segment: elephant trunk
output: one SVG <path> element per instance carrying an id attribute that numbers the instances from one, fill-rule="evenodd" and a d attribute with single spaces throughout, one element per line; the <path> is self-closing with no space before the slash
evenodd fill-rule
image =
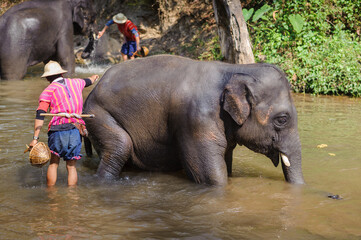
<path id="1" fill-rule="evenodd" d="M 288 167 L 283 163 L 282 162 L 282 167 L 285 178 L 286 181 L 293 184 L 305 184 L 302 172 L 301 165 L 293 166 L 292 165 Z"/>
<path id="2" fill-rule="evenodd" d="M 97 41 L 94 36 L 95 34 L 92 32 L 91 32 L 88 39 L 89 39 L 88 45 L 85 48 L 82 54 L 81 55 L 82 58 L 85 59 L 89 58 L 91 55 L 91 54 L 94 50 L 96 46 Z"/>
<path id="3" fill-rule="evenodd" d="M 297 133 L 296 141 L 292 142 L 292 141 L 288 143 L 291 143 L 287 148 L 288 149 L 287 153 L 281 153 L 280 155 L 284 176 L 286 181 L 293 184 L 305 184 L 302 171 L 302 163 L 301 150 L 301 146 L 298 135 Z"/>

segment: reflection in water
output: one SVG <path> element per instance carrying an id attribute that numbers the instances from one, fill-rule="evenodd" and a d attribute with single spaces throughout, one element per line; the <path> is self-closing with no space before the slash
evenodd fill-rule
<path id="1" fill-rule="evenodd" d="M 361 100 L 342 97 L 316 97 L 300 94 L 293 94 L 299 117 L 299 129 L 303 151 L 303 169 L 307 186 L 295 186 L 285 183 L 281 168 L 274 168 L 270 160 L 262 155 L 256 154 L 242 147 L 237 147 L 234 153 L 233 174 L 226 188 L 209 187 L 194 184 L 187 180 L 182 172 L 174 173 L 124 172 L 120 181 L 105 185 L 98 183 L 92 163 L 95 158 L 84 158 L 77 163 L 79 178 L 78 187 L 68 188 L 66 181 L 66 170 L 64 166 L 59 167 L 57 187 L 46 188 L 46 165 L 41 169 L 32 167 L 29 163 L 27 155 L 22 153 L 33 135 L 33 122 L 39 94 L 48 84 L 38 77 L 41 71 L 36 69 L 23 81 L 6 81 L 0 82 L 0 218 L 0 239 L 184 239 L 361 239 L 361 187 L 360 135 Z M 326 197 L 329 193 L 342 195 L 343 200 L 333 200 Z M 46 142 L 46 128 L 43 128 L 40 138 Z M 321 144 L 327 144 L 327 148 L 316 148 Z M 89 93 L 92 87 L 84 93 Z"/>

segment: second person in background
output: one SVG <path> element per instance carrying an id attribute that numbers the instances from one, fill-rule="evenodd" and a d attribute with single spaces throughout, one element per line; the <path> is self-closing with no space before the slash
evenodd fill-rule
<path id="1" fill-rule="evenodd" d="M 115 23 L 118 27 L 119 31 L 123 34 L 124 38 L 124 43 L 122 47 L 121 52 L 124 61 L 125 61 L 129 59 L 134 59 L 134 56 L 137 51 L 141 50 L 140 43 L 140 38 L 138 30 L 136 26 L 122 13 L 117 13 L 113 18 L 107 22 L 104 28 L 100 31 L 98 35 L 98 39 L 103 35 L 108 27 Z"/>

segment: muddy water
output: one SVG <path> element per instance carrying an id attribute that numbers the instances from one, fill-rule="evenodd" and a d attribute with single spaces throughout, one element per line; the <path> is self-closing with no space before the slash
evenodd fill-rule
<path id="1" fill-rule="evenodd" d="M 66 183 L 66 173 L 64 161 L 60 164 L 57 188 L 47 189 L 45 177 L 47 166 L 41 169 L 30 166 L 26 155 L 23 151 L 32 138 L 34 115 L 39 94 L 47 85 L 46 81 L 39 79 L 42 70 L 35 68 L 29 73 L 24 81 L 0 81 L 0 239 L 286 239 L 361 239 L 361 100 L 342 97 L 317 97 L 295 93 L 294 98 L 299 116 L 299 128 L 303 151 L 303 169 L 307 186 L 301 187 L 292 186 L 284 182 L 281 167 L 274 168 L 271 161 L 242 147 L 237 147 L 234 156 L 234 171 L 227 187 L 221 189 L 196 185 L 186 179 L 182 173 L 167 173 L 131 172 L 123 173 L 120 181 L 111 185 L 102 185 L 95 179 L 95 169 L 91 162 L 96 159 L 83 158 L 78 163 L 79 182 L 77 188 L 67 188 Z M 90 74 L 89 70 L 77 69 L 77 76 L 84 77 Z M 333 200 L 327 197 L 328 193 L 341 195 L 344 200 Z M 45 126 L 40 136 L 42 141 L 47 141 Z M 326 148 L 316 148 L 321 144 L 327 144 Z M 101 75 L 105 69 L 95 69 Z M 92 89 L 87 89 L 86 94 Z"/>

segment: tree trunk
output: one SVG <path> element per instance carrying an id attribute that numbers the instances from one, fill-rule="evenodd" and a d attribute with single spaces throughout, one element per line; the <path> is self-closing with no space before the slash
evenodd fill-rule
<path id="1" fill-rule="evenodd" d="M 215 14 L 215 18 L 218 26 L 218 32 L 220 40 L 221 48 L 222 53 L 225 58 L 227 62 L 241 64 L 254 63 L 254 56 L 252 51 L 252 47 L 249 36 L 246 23 L 243 16 L 242 11 L 240 0 L 213 0 L 213 6 Z"/>

